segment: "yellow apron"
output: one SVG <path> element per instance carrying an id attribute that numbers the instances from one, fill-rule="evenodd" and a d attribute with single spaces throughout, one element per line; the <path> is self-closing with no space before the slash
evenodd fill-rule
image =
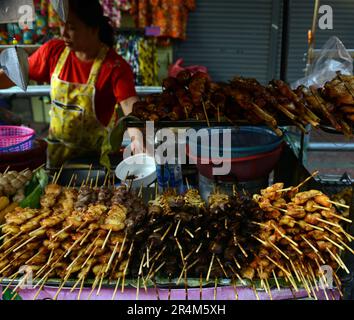
<path id="1" fill-rule="evenodd" d="M 113 127 L 114 123 L 115 115 L 113 115 L 109 125 L 105 127 L 97 120 L 95 109 L 95 85 L 103 62 L 109 49 L 105 45 L 100 51 L 92 66 L 89 78 L 87 84 L 69 83 L 58 78 L 70 53 L 70 49 L 66 48 L 61 55 L 51 79 L 51 96 L 52 104 L 50 113 L 51 119 L 48 140 L 48 145 L 47 166 L 50 168 L 58 168 L 68 160 L 74 157 L 80 157 L 91 154 L 100 154 L 100 163 L 109 169 L 110 163 L 108 154 L 111 150 L 109 139 L 109 134 Z"/>

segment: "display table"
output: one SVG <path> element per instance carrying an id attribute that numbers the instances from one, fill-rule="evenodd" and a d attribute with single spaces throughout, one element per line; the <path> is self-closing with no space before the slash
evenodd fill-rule
<path id="1" fill-rule="evenodd" d="M 201 300 L 205 301 L 216 300 L 271 300 L 269 295 L 264 291 L 257 290 L 258 298 L 255 293 L 251 288 L 245 287 L 236 287 L 237 295 L 234 287 L 225 286 L 214 288 L 203 288 L 201 297 L 200 288 L 192 288 L 188 289 L 188 300 Z M 152 288 L 148 288 L 146 292 L 143 288 L 139 290 L 138 300 L 187 300 L 185 289 Z M 271 291 L 272 299 L 274 300 L 305 299 L 309 298 L 306 290 L 300 288 L 298 292 L 293 292 L 289 289 L 282 289 L 279 291 L 276 289 Z M 80 296 L 80 300 L 112 300 L 114 292 L 114 288 L 102 288 L 97 296 L 97 289 L 90 296 L 91 288 L 83 288 Z M 137 300 L 137 292 L 136 288 L 126 288 L 122 294 L 120 287 L 116 292 L 115 300 Z M 58 291 L 58 287 L 45 286 L 38 296 L 36 300 L 52 300 Z M 70 293 L 71 288 L 65 289 L 64 287 L 58 296 L 57 300 L 77 300 L 80 290 L 76 289 Z M 23 300 L 33 300 L 39 288 L 34 289 L 22 289 L 19 294 Z M 327 290 L 327 295 L 329 300 L 340 300 L 340 295 L 337 290 Z M 316 292 L 317 300 L 325 300 L 327 299 L 322 289 Z"/>

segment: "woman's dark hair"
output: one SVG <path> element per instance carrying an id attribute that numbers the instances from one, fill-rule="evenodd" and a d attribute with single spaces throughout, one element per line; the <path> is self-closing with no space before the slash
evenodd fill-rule
<path id="1" fill-rule="evenodd" d="M 69 0 L 69 7 L 78 18 L 89 27 L 99 28 L 99 37 L 101 41 L 110 47 L 113 47 L 115 43 L 114 34 L 114 30 L 110 23 L 110 19 L 104 15 L 103 9 L 101 5 L 98 0 Z"/>

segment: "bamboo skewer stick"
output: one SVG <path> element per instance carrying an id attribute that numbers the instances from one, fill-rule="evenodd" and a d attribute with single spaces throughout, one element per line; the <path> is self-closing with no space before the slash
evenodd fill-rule
<path id="1" fill-rule="evenodd" d="M 138 275 L 137 283 L 136 292 L 136 301 L 140 300 L 139 299 L 140 282 L 140 275 Z"/>
<path id="2" fill-rule="evenodd" d="M 314 208 L 320 209 L 326 211 L 331 211 L 331 209 L 330 208 L 317 205 L 313 205 Z"/>
<path id="3" fill-rule="evenodd" d="M 333 274 L 333 278 L 336 284 L 337 289 L 342 299 L 344 297 L 343 293 L 341 289 L 341 282 L 339 278 L 335 272 Z"/>
<path id="4" fill-rule="evenodd" d="M 319 174 L 319 171 L 316 171 L 312 173 L 311 176 L 310 176 L 307 178 L 305 180 L 295 187 L 295 188 L 299 189 L 301 187 L 314 177 Z"/>
<path id="5" fill-rule="evenodd" d="M 121 292 L 124 293 L 125 283 L 125 279 L 126 275 L 129 265 L 131 257 L 132 252 L 134 245 L 134 240 L 133 240 L 129 249 L 128 253 L 128 257 L 126 265 L 123 272 L 122 287 L 122 288 Z"/>
<path id="6" fill-rule="evenodd" d="M 112 300 L 116 300 L 115 299 L 118 289 L 120 283 L 120 279 L 122 278 L 118 278 L 116 284 L 112 297 L 111 301 Z"/>
<path id="7" fill-rule="evenodd" d="M 5 234 L 0 237 L 0 241 L 7 237 L 8 236 L 12 234 L 9 232 Z M 5 225 L 6 225 L 6 224 L 5 223 Z M 1 226 L 0 225 L 0 227 L 1 227 Z"/>
<path id="8" fill-rule="evenodd" d="M 281 291 L 277 277 L 275 272 L 274 269 L 272 271 L 273 277 L 275 281 L 278 291 Z"/>
<path id="9" fill-rule="evenodd" d="M 43 289 L 44 286 L 48 279 L 48 278 L 49 277 L 45 278 L 40 287 L 33 298 L 33 300 L 36 300 L 38 297 L 40 293 Z"/>
<path id="10" fill-rule="evenodd" d="M 85 185 L 89 185 L 88 184 L 90 177 L 93 165 L 91 164 L 90 164 L 87 176 L 85 183 Z"/>
<path id="11" fill-rule="evenodd" d="M 163 241 L 168 234 L 173 225 L 171 224 L 170 224 L 166 231 L 161 238 L 161 241 Z"/>
<path id="12" fill-rule="evenodd" d="M 203 295 L 202 288 L 203 290 L 203 278 L 202 273 L 200 273 L 199 280 L 199 291 L 200 301 L 204 300 L 202 299 Z"/>
<path id="13" fill-rule="evenodd" d="M 5 288 L 3 292 L 1 293 L 4 295 L 10 287 L 15 280 L 17 275 L 21 272 L 18 271 L 17 272 L 10 276 L 8 279 L 11 280 Z"/>
<path id="14" fill-rule="evenodd" d="M 257 237 L 253 235 L 251 235 L 251 236 L 265 246 L 267 245 L 267 242 L 264 241 Z"/>
<path id="15" fill-rule="evenodd" d="M 185 294 L 185 298 L 188 302 L 189 297 L 188 296 L 188 281 L 187 274 L 187 270 L 185 267 L 184 274 L 184 278 Z"/>
<path id="16" fill-rule="evenodd" d="M 300 250 L 295 246 L 291 243 L 290 244 L 290 245 L 299 255 L 303 255 L 303 252 Z"/>
<path id="17" fill-rule="evenodd" d="M 79 291 L 77 298 L 77 300 L 80 300 L 83 289 L 85 279 L 85 275 L 84 277 L 82 277 L 81 283 Z"/>
<path id="18" fill-rule="evenodd" d="M 324 228 L 331 233 L 335 235 L 338 239 L 338 240 L 342 238 L 342 236 L 328 227 L 326 225 Z"/>
<path id="19" fill-rule="evenodd" d="M 65 254 L 64 257 L 65 258 L 69 255 L 75 246 L 80 243 L 83 238 L 84 238 L 85 234 L 82 234 L 70 247 Z"/>
<path id="20" fill-rule="evenodd" d="M 354 254 L 354 250 L 350 247 L 343 241 L 339 238 L 338 237 L 338 241 L 348 250 L 353 254 Z"/>
<path id="21" fill-rule="evenodd" d="M 320 227 L 310 224 L 305 222 L 305 225 L 312 228 L 320 231 L 324 231 L 324 229 Z M 295 223 L 301 226 L 301 224 L 297 221 L 295 221 Z"/>
<path id="22" fill-rule="evenodd" d="M 118 247 L 119 243 L 120 242 L 117 242 L 110 258 L 106 268 L 105 271 L 105 273 L 107 273 L 110 267 L 117 252 Z"/>
<path id="23" fill-rule="evenodd" d="M 240 265 L 234 255 L 233 257 L 233 261 L 234 259 L 235 264 L 239 270 L 241 270 L 241 266 Z"/>
<path id="24" fill-rule="evenodd" d="M 118 259 L 121 258 L 123 252 L 124 246 L 125 248 L 125 244 L 127 237 L 127 232 L 125 232 L 125 234 L 121 247 L 119 252 Z"/>
<path id="25" fill-rule="evenodd" d="M 91 300 L 91 297 L 93 293 L 96 288 L 97 284 L 99 281 L 101 273 L 99 272 L 96 276 L 92 285 L 91 290 L 88 296 L 88 300 Z"/>
<path id="26" fill-rule="evenodd" d="M 67 226 L 52 236 L 51 239 L 55 239 L 57 237 L 61 234 L 63 233 L 72 227 L 71 223 L 70 225 Z"/>
<path id="27" fill-rule="evenodd" d="M 188 177 L 186 177 L 185 180 L 186 180 L 187 190 L 190 190 L 190 185 L 189 184 Z"/>
<path id="28" fill-rule="evenodd" d="M 58 297 L 63 288 L 66 283 L 67 280 L 70 276 L 71 272 L 69 272 L 65 277 L 62 282 L 54 297 L 53 296 L 53 300 L 57 300 Z"/>
<path id="29" fill-rule="evenodd" d="M 144 185 L 142 181 L 138 194 L 139 199 L 140 198 L 143 198 L 143 189 Z"/>
<path id="30" fill-rule="evenodd" d="M 194 236 L 189 229 L 185 228 L 184 227 L 184 231 L 193 239 L 194 239 Z"/>
<path id="31" fill-rule="evenodd" d="M 340 215 L 335 214 L 331 212 L 330 211 L 330 215 L 332 215 L 332 216 L 344 221 L 350 223 L 350 224 L 354 222 L 353 221 Z"/>
<path id="32" fill-rule="evenodd" d="M 281 237 L 286 239 L 287 240 L 295 246 L 297 247 L 299 245 L 290 238 L 280 231 L 279 228 L 272 223 L 272 225 L 276 231 L 280 234 Z"/>
<path id="33" fill-rule="evenodd" d="M 350 206 L 337 202 L 329 200 L 326 201 L 337 206 L 342 207 L 348 209 L 350 209 Z"/>
<path id="34" fill-rule="evenodd" d="M 309 298 L 312 298 L 311 294 L 311 290 L 305 278 L 301 268 L 299 268 L 299 272 L 301 276 L 301 279 L 302 281 L 299 280 L 300 284 L 302 282 L 305 289 L 307 293 Z"/>
<path id="35" fill-rule="evenodd" d="M 54 248 L 52 249 L 47 262 L 46 265 L 49 266 L 53 256 L 54 252 Z"/>
<path id="36" fill-rule="evenodd" d="M 317 248 L 312 245 L 310 241 L 306 239 L 306 236 L 305 238 L 302 234 L 301 237 L 311 248 L 315 253 L 318 253 L 319 252 Z"/>
<path id="37" fill-rule="evenodd" d="M 247 284 L 241 277 L 232 267 L 229 263 L 228 266 L 229 268 L 232 272 L 238 279 L 242 284 L 242 285 L 246 286 Z"/>
<path id="38" fill-rule="evenodd" d="M 196 250 L 197 255 L 200 250 L 203 244 L 204 243 L 200 243 L 200 244 Z"/>
<path id="39" fill-rule="evenodd" d="M 208 271 L 206 279 L 207 283 L 209 280 L 210 275 L 214 260 L 215 256 L 215 254 L 213 254 L 211 260 Z"/>
<path id="40" fill-rule="evenodd" d="M 96 296 L 99 296 L 102 288 L 103 282 L 105 276 L 105 272 L 102 272 L 101 278 L 99 284 L 99 286 L 97 291 Z"/>
<path id="41" fill-rule="evenodd" d="M 257 290 L 253 282 L 252 281 L 251 287 L 255 295 L 257 300 L 258 300 L 259 302 L 260 298 L 258 294 Z"/>
<path id="42" fill-rule="evenodd" d="M 322 278 L 323 282 L 324 283 L 325 283 L 328 288 L 329 286 L 327 282 L 327 280 L 323 271 L 322 270 L 320 265 L 317 259 L 315 259 L 316 264 L 317 264 L 319 275 Z"/>
<path id="43" fill-rule="evenodd" d="M 181 223 L 181 219 L 180 221 L 179 219 L 174 233 L 174 237 L 176 237 L 178 232 L 179 227 Z"/>
<path id="44" fill-rule="evenodd" d="M 267 287 L 269 298 L 270 296 L 270 300 L 273 300 L 273 298 L 270 287 L 267 277 L 265 280 L 265 287 Z"/>
<path id="45" fill-rule="evenodd" d="M 94 231 L 94 229 L 90 229 L 89 231 L 82 240 L 79 245 L 82 246 L 88 238 Z"/>
<path id="46" fill-rule="evenodd" d="M 108 232 L 103 244 L 101 248 L 103 251 L 107 243 L 112 232 L 112 230 L 111 228 Z"/>
<path id="47" fill-rule="evenodd" d="M 333 223 L 329 221 L 319 218 L 317 218 L 315 219 L 319 221 L 335 227 L 341 228 L 341 226 L 339 224 Z"/>
<path id="48" fill-rule="evenodd" d="M 283 267 L 278 263 L 268 256 L 265 257 L 280 269 L 287 275 L 290 275 L 290 273 Z"/>
<path id="49" fill-rule="evenodd" d="M 75 283 L 73 287 L 71 288 L 70 293 L 72 293 L 76 288 L 82 280 L 83 276 L 80 276 L 76 282 Z"/>
<path id="50" fill-rule="evenodd" d="M 99 172 L 98 170 L 97 172 L 95 184 L 95 188 L 99 187 L 98 186 Z"/>
<path id="51" fill-rule="evenodd" d="M 33 262 L 31 261 L 37 257 L 37 256 L 41 254 L 40 250 L 39 252 L 38 252 L 24 263 L 27 265 L 31 263 L 29 262 Z M 1 275 L 1 270 L 0 273 Z"/>
<path id="52" fill-rule="evenodd" d="M 234 290 L 235 296 L 235 300 L 239 300 L 239 297 L 236 286 L 236 279 L 233 278 L 232 281 L 232 285 Z"/>
<path id="53" fill-rule="evenodd" d="M 293 270 L 298 281 L 301 282 L 300 276 L 299 275 L 297 271 L 293 262 L 291 261 L 293 260 L 290 260 L 290 264 Z"/>
<path id="54" fill-rule="evenodd" d="M 318 284 L 317 286 L 317 281 L 313 270 L 310 264 L 308 265 L 308 269 L 310 273 L 310 275 L 315 286 L 317 292 L 319 291 Z"/>
<path id="55" fill-rule="evenodd" d="M 324 236 L 324 240 L 325 239 L 330 242 L 334 245 L 341 250 L 345 251 L 343 250 L 345 250 L 344 247 L 343 247 L 336 242 L 329 238 L 330 237 Z"/>
<path id="56" fill-rule="evenodd" d="M 18 247 L 13 250 L 13 252 L 17 252 L 19 250 L 27 244 L 32 241 L 36 238 L 38 237 L 36 236 L 34 236 L 28 239 L 28 240 L 23 243 Z"/>
<path id="57" fill-rule="evenodd" d="M 29 235 L 30 236 L 35 233 L 46 229 L 46 227 L 44 226 L 42 226 L 37 229 L 30 232 Z"/>
<path id="58" fill-rule="evenodd" d="M 219 257 L 216 257 L 217 261 L 221 268 L 226 278 L 228 278 L 228 275 L 225 270 L 224 266 L 223 266 Z"/>
<path id="59" fill-rule="evenodd" d="M 214 292 L 214 302 L 216 300 L 217 296 L 217 291 L 218 279 L 219 278 L 215 277 L 215 281 Z"/>
<path id="60" fill-rule="evenodd" d="M 62 165 L 60 169 L 58 174 L 57 175 L 56 179 L 54 180 L 54 184 L 58 184 L 57 183 L 62 173 L 64 165 Z"/>
<path id="61" fill-rule="evenodd" d="M 268 243 L 280 253 L 288 260 L 291 261 L 289 257 L 278 247 L 273 243 L 270 241 L 266 242 Z"/>
<path id="62" fill-rule="evenodd" d="M 344 263 L 340 258 L 339 256 L 334 254 L 327 246 L 326 249 L 330 254 L 332 257 L 339 265 L 340 266 L 349 274 L 350 274 L 350 272 Z"/>
<path id="63" fill-rule="evenodd" d="M 309 288 L 310 286 L 311 292 L 312 294 L 316 301 L 317 299 L 318 301 L 318 298 L 316 294 L 313 286 L 312 283 L 310 276 L 307 274 L 306 277 L 308 282 Z"/>
<path id="64" fill-rule="evenodd" d="M 67 188 L 70 188 L 75 176 L 75 174 L 72 174 L 72 175 L 69 182 L 67 186 Z"/>

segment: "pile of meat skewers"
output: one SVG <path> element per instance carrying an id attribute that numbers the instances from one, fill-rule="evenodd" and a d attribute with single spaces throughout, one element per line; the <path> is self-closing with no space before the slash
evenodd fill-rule
<path id="1" fill-rule="evenodd" d="M 236 194 L 233 197 L 216 192 L 210 196 L 208 206 L 201 198 L 197 190 L 191 188 L 183 195 L 177 195 L 171 191 L 165 193 L 150 203 L 148 218 L 145 231 L 138 241 L 140 249 L 135 251 L 133 277 L 141 277 L 146 274 L 147 281 L 155 275 L 172 279 L 177 279 L 176 283 L 180 284 L 181 278 L 186 283 L 188 277 L 204 280 L 225 278 L 242 280 L 240 274 L 243 267 L 253 260 L 254 253 L 258 251 L 259 244 L 251 235 L 258 235 L 259 226 L 255 225 L 252 221 L 262 221 L 263 212 L 249 196 Z"/>
<path id="2" fill-rule="evenodd" d="M 321 124 L 329 124 L 347 136 L 352 136 L 352 125 L 354 121 L 354 91 L 352 77 L 339 75 L 333 80 L 327 83 L 323 88 L 308 87 L 300 86 L 294 91 L 282 80 L 273 80 L 266 86 L 261 85 L 256 79 L 237 77 L 226 83 L 218 83 L 212 82 L 207 74 L 198 72 L 193 75 L 186 71 L 181 71 L 176 78 L 170 77 L 164 80 L 162 85 L 163 93 L 148 95 L 145 100 L 134 103 L 132 115 L 144 121 L 156 121 L 164 120 L 177 121 L 181 120 L 226 121 L 233 123 L 237 121 L 245 121 L 252 125 L 266 125 L 272 128 L 280 137 L 282 133 L 278 126 L 284 123 L 297 126 L 302 132 L 306 133 L 306 126 L 310 125 L 316 128 Z"/>
<path id="3" fill-rule="evenodd" d="M 341 223 L 352 223 L 352 221 L 342 216 L 335 206 L 343 206 L 342 204 L 331 201 L 328 196 L 317 190 L 311 190 L 303 192 L 299 192 L 298 188 L 294 187 L 284 189 L 283 183 L 278 183 L 261 191 L 261 195 L 254 195 L 254 199 L 266 213 L 266 219 L 260 224 L 261 230 L 258 241 L 263 245 L 249 266 L 247 272 L 242 275 L 250 279 L 257 275 L 263 280 L 280 277 L 285 278 L 298 291 L 295 276 L 299 283 L 302 283 L 310 296 L 317 298 L 314 288 L 317 284 L 316 276 L 321 275 L 320 266 L 327 265 L 331 267 L 334 275 L 339 267 L 350 273 L 341 256 L 341 252 L 347 250 L 354 253 L 347 243 L 352 241 L 353 237 L 346 232 Z M 335 279 L 339 285 L 339 279 L 335 276 Z"/>
<path id="4" fill-rule="evenodd" d="M 105 186 L 99 187 L 82 186 L 79 190 L 52 183 L 46 187 L 40 209 L 16 208 L 6 215 L 6 223 L 2 227 L 0 250 L 0 277 L 10 279 L 9 285 L 18 277 L 21 267 L 26 265 L 31 268 L 38 292 L 51 279 L 59 278 L 61 283 L 55 298 L 69 280 L 75 280 L 72 290 L 80 287 L 79 296 L 85 283 L 93 279 L 91 294 L 97 289 L 97 296 L 104 283 L 115 283 L 114 297 L 120 283 L 123 291 L 127 277 L 138 280 L 137 288 L 150 282 L 156 283 L 160 278 L 169 278 L 169 283 L 179 284 L 182 280 L 187 288 L 189 278 L 199 278 L 201 288 L 204 281 L 215 280 L 215 286 L 221 278 L 255 287 L 254 282 L 259 279 L 271 298 L 270 281 L 274 279 L 279 290 L 278 278 L 283 278 L 296 292 L 302 285 L 311 297 L 316 298 L 317 277 L 324 278 L 319 268 L 326 264 L 333 269 L 336 283 L 340 288 L 340 281 L 335 273 L 338 268 L 349 271 L 340 254 L 346 250 L 354 253 L 348 244 L 354 238 L 345 231 L 343 224 L 352 223 L 350 219 L 343 216 L 338 208 L 348 208 L 348 206 L 331 200 L 317 189 L 299 193 L 299 186 L 286 188 L 280 183 L 265 189 L 252 197 L 245 193 L 223 194 L 216 191 L 209 197 L 208 206 L 202 199 L 197 190 L 191 189 L 179 196 L 172 189 L 158 196 L 145 207 L 141 199 L 125 186 L 114 188 Z M 19 290 L 20 282 L 14 290 Z"/>
<path id="5" fill-rule="evenodd" d="M 70 279 L 78 279 L 73 289 L 79 285 L 83 286 L 85 280 L 94 278 L 92 293 L 98 285 L 99 291 L 104 280 L 122 280 L 123 287 L 129 264 L 132 247 L 132 236 L 140 226 L 146 213 L 145 207 L 142 200 L 124 186 L 114 189 L 103 186 L 101 188 L 84 186 L 78 190 L 62 187 L 56 184 L 51 184 L 46 187 L 44 196 L 41 197 L 41 209 L 27 209 L 18 208 L 6 215 L 6 223 L 2 228 L 3 242 L 0 248 L 0 276 L 15 279 L 21 266 L 28 265 L 34 273 L 33 278 L 37 281 L 37 286 L 43 285 L 50 279 L 60 278 L 62 282 L 56 297 L 66 282 Z"/>

